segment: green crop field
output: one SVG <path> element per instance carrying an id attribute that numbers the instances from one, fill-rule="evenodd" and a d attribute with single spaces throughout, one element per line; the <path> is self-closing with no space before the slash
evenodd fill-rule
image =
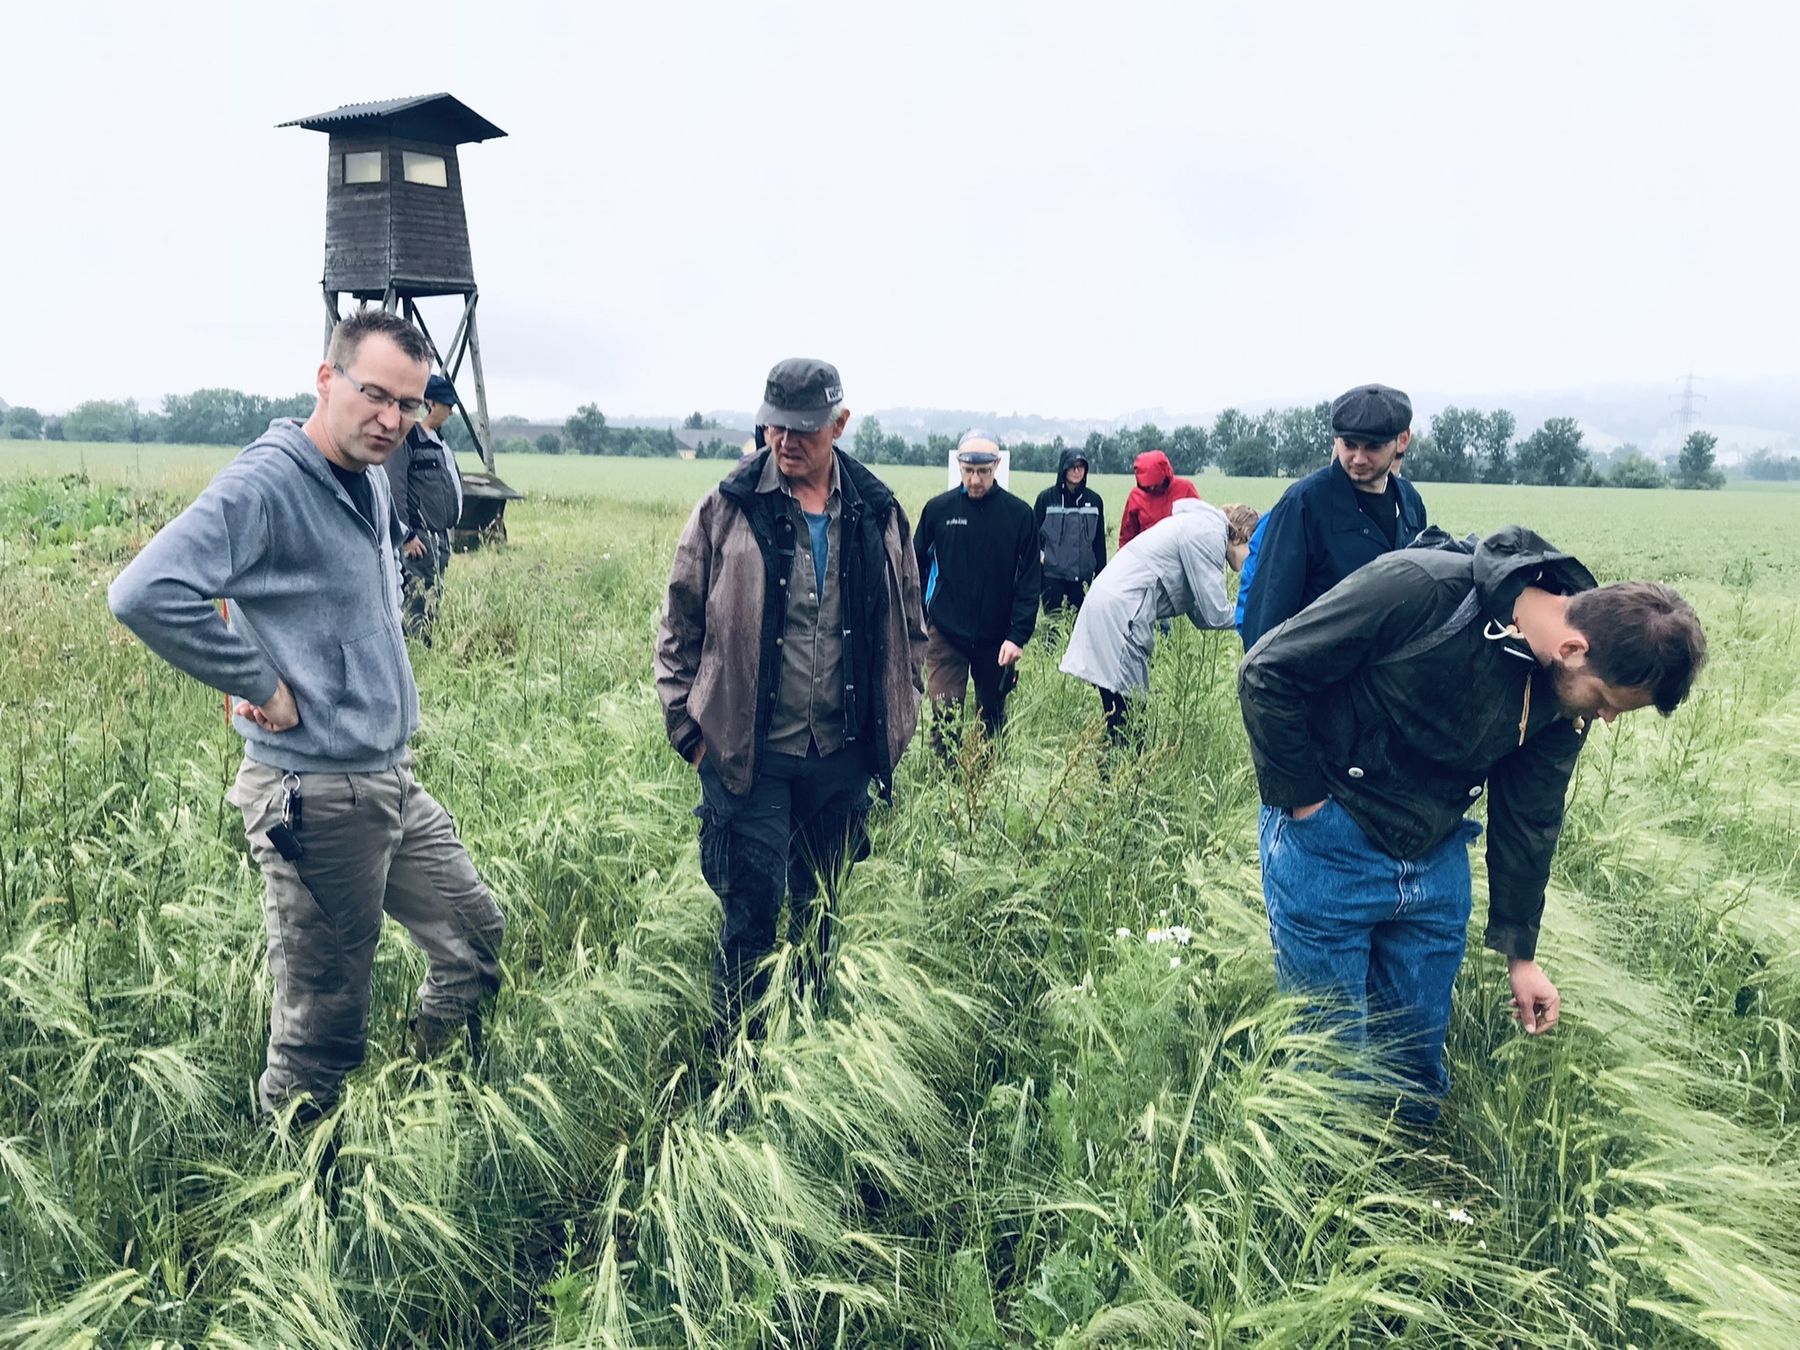
<path id="1" fill-rule="evenodd" d="M 1509 1019 L 1502 961 L 1473 950 L 1456 991 L 1450 1104 L 1431 1133 L 1406 1133 L 1349 1091 L 1339 1049 L 1314 1037 L 1275 992 L 1256 870 L 1256 795 L 1233 689 L 1237 639 L 1180 626 L 1158 651 L 1141 755 L 1106 762 L 1093 692 L 1055 670 L 1065 629 L 1047 624 L 1030 646 L 1000 752 L 945 769 L 915 746 L 846 895 L 834 979 L 823 1006 L 792 999 L 778 974 L 767 1043 L 732 1059 L 716 1093 L 695 1084 L 718 909 L 697 867 L 693 775 L 664 742 L 649 652 L 676 532 L 723 464 L 530 457 L 502 460 L 501 475 L 531 495 L 509 511 L 510 546 L 455 558 L 436 647 L 414 652 L 424 714 L 417 773 L 450 810 L 509 918 L 505 977 L 481 1056 L 414 1064 L 403 1041 L 422 961 L 396 929 L 380 949 L 368 1063 L 318 1130 L 288 1138 L 251 1118 L 269 1016 L 259 878 L 224 795 L 240 754 L 216 694 L 172 673 L 110 619 L 103 592 L 120 565 L 230 454 L 213 448 L 0 444 L 0 1346 L 1174 1346 L 1767 1347 L 1800 1344 L 1800 495 L 1423 486 L 1434 520 L 1458 532 L 1523 521 L 1612 578 L 1671 579 L 1702 611 L 1714 656 L 1696 697 L 1668 721 L 1644 712 L 1595 729 L 1577 776 L 1539 956 L 1565 997 L 1562 1025 L 1529 1039 Z M 1268 506 L 1283 484 L 1204 477 L 1205 496 Z M 913 509 L 945 482 L 942 470 L 883 470 Z M 1116 524 L 1126 483 L 1098 480 Z"/>

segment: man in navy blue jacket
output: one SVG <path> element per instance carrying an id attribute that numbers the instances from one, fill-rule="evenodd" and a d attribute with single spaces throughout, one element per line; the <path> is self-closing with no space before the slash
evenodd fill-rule
<path id="1" fill-rule="evenodd" d="M 1350 389 L 1332 403 L 1333 462 L 1293 484 L 1258 526 L 1240 586 L 1238 626 L 1246 651 L 1266 633 L 1292 617 L 1359 568 L 1382 554 L 1408 545 L 1429 522 L 1419 492 L 1394 470 L 1411 439 L 1412 404 L 1404 392 L 1377 383 Z"/>

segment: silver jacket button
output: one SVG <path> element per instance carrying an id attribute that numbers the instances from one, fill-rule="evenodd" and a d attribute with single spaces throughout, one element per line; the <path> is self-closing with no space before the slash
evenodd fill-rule
<path id="1" fill-rule="evenodd" d="M 1360 767 L 1352 766 L 1347 770 L 1348 776 L 1354 779 L 1359 779 L 1364 777 L 1364 770 Z"/>
<path id="2" fill-rule="evenodd" d="M 1468 794 L 1470 798 L 1476 798 L 1480 796 L 1483 789 L 1479 784 L 1470 788 Z"/>

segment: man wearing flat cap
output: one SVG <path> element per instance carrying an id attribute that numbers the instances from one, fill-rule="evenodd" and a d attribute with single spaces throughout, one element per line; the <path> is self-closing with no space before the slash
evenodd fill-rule
<path id="1" fill-rule="evenodd" d="M 928 694 L 934 707 L 933 741 L 942 749 L 942 722 L 960 707 L 972 679 L 979 713 L 989 738 L 997 736 L 1004 722 L 1005 699 L 1016 682 L 1016 665 L 1034 630 L 1041 589 L 1041 559 L 1036 518 L 1032 507 L 997 484 L 998 445 L 983 433 L 971 431 L 961 438 L 956 455 L 962 483 L 931 500 L 922 512 L 914 544 L 920 575 L 926 578 Z"/>
<path id="2" fill-rule="evenodd" d="M 404 631 L 429 646 L 450 556 L 449 532 L 462 514 L 462 485 L 452 451 L 440 436 L 441 429 L 455 410 L 458 398 L 450 381 L 440 373 L 430 376 L 425 391 L 426 411 L 385 466 L 400 526 L 404 598 Z"/>
<path id="3" fill-rule="evenodd" d="M 700 777 L 699 842 L 703 875 L 722 903 L 723 917 L 713 976 L 714 1046 L 726 1049 L 750 1010 L 753 1037 L 784 896 L 802 985 L 816 987 L 824 972 L 838 887 L 854 861 L 866 856 L 870 782 L 888 800 L 895 769 L 917 726 L 924 638 L 918 577 L 906 514 L 890 489 L 865 466 L 834 448 L 850 416 L 837 370 L 825 361 L 790 358 L 770 371 L 758 420 L 763 445 L 698 502 L 678 542 L 655 649 L 654 670 L 669 740 Z"/>
<path id="4" fill-rule="evenodd" d="M 1331 405 L 1334 454 L 1331 463 L 1291 485 L 1258 527 L 1241 577 L 1237 623 L 1246 649 L 1374 558 L 1407 545 L 1427 526 L 1426 510 L 1418 491 L 1395 470 L 1411 439 L 1412 402 L 1404 392 L 1381 384 L 1366 384 L 1342 393 Z"/>

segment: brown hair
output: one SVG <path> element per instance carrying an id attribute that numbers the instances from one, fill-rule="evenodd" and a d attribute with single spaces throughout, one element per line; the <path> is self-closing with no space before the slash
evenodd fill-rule
<path id="1" fill-rule="evenodd" d="M 1566 620 L 1588 640 L 1588 664 L 1608 685 L 1647 690 L 1661 715 L 1668 716 L 1687 696 L 1706 658 L 1707 644 L 1699 618 L 1689 603 L 1673 588 L 1658 582 L 1636 581 L 1611 584 L 1570 596 L 1566 611 Z"/>
<path id="2" fill-rule="evenodd" d="M 411 323 L 397 315 L 375 307 L 363 307 L 339 321 L 332 331 L 327 357 L 330 363 L 340 368 L 346 368 L 353 362 L 364 338 L 377 334 L 387 337 L 405 355 L 416 362 L 428 364 L 432 361 L 432 351 L 422 332 Z"/>
<path id="3" fill-rule="evenodd" d="M 1240 545 L 1248 542 L 1260 519 L 1257 509 L 1241 504 L 1225 504 L 1219 508 L 1228 519 L 1227 545 Z"/>

